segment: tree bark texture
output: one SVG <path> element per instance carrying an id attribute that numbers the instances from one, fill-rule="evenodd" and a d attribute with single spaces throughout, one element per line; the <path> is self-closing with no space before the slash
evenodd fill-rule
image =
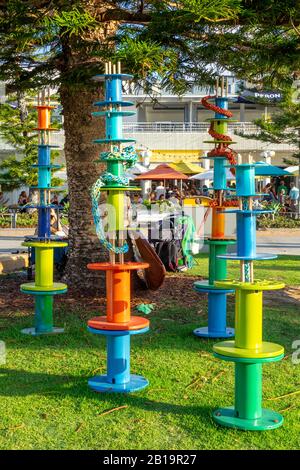
<path id="1" fill-rule="evenodd" d="M 105 288 L 104 279 L 101 274 L 87 269 L 87 264 L 91 262 L 99 262 L 107 259 L 107 254 L 102 248 L 96 235 L 92 217 L 90 191 L 92 186 L 103 170 L 103 166 L 95 163 L 101 150 L 101 146 L 93 144 L 93 140 L 104 135 L 104 119 L 91 117 L 91 112 L 95 109 L 92 104 L 100 98 L 99 91 L 83 87 L 77 89 L 62 84 L 60 91 L 64 115 L 65 145 L 65 154 L 68 182 L 70 204 L 69 221 L 69 256 L 65 274 L 65 278 L 70 287 L 79 291 L 95 291 Z"/>

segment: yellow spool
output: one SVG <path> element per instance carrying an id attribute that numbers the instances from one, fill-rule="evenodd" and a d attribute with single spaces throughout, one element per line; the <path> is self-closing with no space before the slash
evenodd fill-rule
<path id="1" fill-rule="evenodd" d="M 237 348 L 254 349 L 260 348 L 262 343 L 262 291 L 249 291 L 238 289 L 236 291 L 235 316 L 235 345 Z"/>
<path id="2" fill-rule="evenodd" d="M 110 206 L 108 210 L 108 216 L 109 232 L 117 231 L 121 231 L 125 229 L 124 224 L 124 216 L 127 211 L 127 207 L 125 207 L 125 196 L 124 191 L 118 191 L 110 190 L 108 196 L 107 201 Z"/>

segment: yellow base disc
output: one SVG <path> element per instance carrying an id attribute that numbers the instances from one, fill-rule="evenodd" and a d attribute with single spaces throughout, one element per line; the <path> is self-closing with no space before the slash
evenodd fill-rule
<path id="1" fill-rule="evenodd" d="M 261 348 L 253 349 L 235 348 L 235 341 L 224 341 L 214 345 L 213 348 L 214 352 L 220 355 L 232 357 L 248 358 L 255 359 L 275 357 L 280 355 L 284 353 L 284 348 L 280 345 L 273 343 L 267 342 L 263 342 Z"/>
<path id="2" fill-rule="evenodd" d="M 47 292 L 63 290 L 67 289 L 67 285 L 63 283 L 54 283 L 50 286 L 38 286 L 33 282 L 31 283 L 22 284 L 20 287 L 23 291 L 28 291 Z"/>
<path id="3" fill-rule="evenodd" d="M 276 281 L 268 281 L 256 280 L 253 282 L 244 282 L 236 280 L 222 280 L 220 281 L 215 281 L 215 286 L 219 288 L 231 288 L 245 290 L 255 291 L 274 290 L 281 289 L 285 287 L 284 283 Z"/>
<path id="4" fill-rule="evenodd" d="M 41 242 L 27 241 L 29 242 L 24 242 L 23 241 L 22 246 L 27 246 L 39 248 L 48 248 L 50 249 L 64 247 L 68 246 L 68 244 L 67 242 L 49 241 Z"/>

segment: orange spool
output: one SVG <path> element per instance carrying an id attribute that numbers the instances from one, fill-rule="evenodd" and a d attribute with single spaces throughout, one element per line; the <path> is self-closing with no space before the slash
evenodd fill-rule
<path id="1" fill-rule="evenodd" d="M 221 208 L 219 207 L 213 207 L 212 211 L 212 239 L 224 239 L 225 237 L 225 215 L 223 212 L 219 212 Z"/>
<path id="2" fill-rule="evenodd" d="M 40 130 L 51 130 L 50 127 L 51 123 L 50 122 L 51 113 L 51 109 L 53 109 L 53 106 L 43 105 L 39 105 L 38 107 L 37 105 L 38 115 L 38 125 L 37 129 Z"/>
<path id="3" fill-rule="evenodd" d="M 119 323 L 124 323 L 130 321 L 130 271 L 129 270 L 125 271 L 106 271 L 106 285 L 107 305 L 106 309 L 107 319 L 108 322 Z"/>
<path id="4" fill-rule="evenodd" d="M 131 316 L 130 304 L 131 298 L 130 275 L 130 271 L 135 270 L 144 269 L 150 266 L 146 263 L 127 262 L 122 264 L 118 263 L 113 264 L 111 263 L 92 263 L 87 265 L 88 269 L 95 270 L 101 270 L 106 271 L 106 294 L 107 298 L 106 317 L 107 322 L 116 324 L 120 323 L 127 324 L 130 322 Z"/>

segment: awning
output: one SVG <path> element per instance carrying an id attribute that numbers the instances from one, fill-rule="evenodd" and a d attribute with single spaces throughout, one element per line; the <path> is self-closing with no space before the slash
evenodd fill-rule
<path id="1" fill-rule="evenodd" d="M 277 176 L 290 175 L 289 171 L 267 163 L 263 161 L 260 161 L 255 163 L 255 175 L 258 176 Z"/>
<path id="2" fill-rule="evenodd" d="M 162 180 L 160 181 L 167 180 L 184 180 L 188 179 L 188 176 L 178 171 L 177 171 L 170 166 L 166 164 L 161 164 L 156 167 L 156 168 L 136 177 L 135 180 Z"/>
<path id="3" fill-rule="evenodd" d="M 186 161 L 179 161 L 181 162 L 169 164 L 171 167 L 177 171 L 178 171 L 187 175 L 190 175 L 200 173 L 205 171 L 201 166 L 194 163 L 184 162 Z"/>
<path id="4" fill-rule="evenodd" d="M 292 174 L 294 176 L 299 176 L 299 166 L 297 165 L 292 165 L 294 166 L 290 166 L 286 168 L 286 170 L 290 175 Z"/>

